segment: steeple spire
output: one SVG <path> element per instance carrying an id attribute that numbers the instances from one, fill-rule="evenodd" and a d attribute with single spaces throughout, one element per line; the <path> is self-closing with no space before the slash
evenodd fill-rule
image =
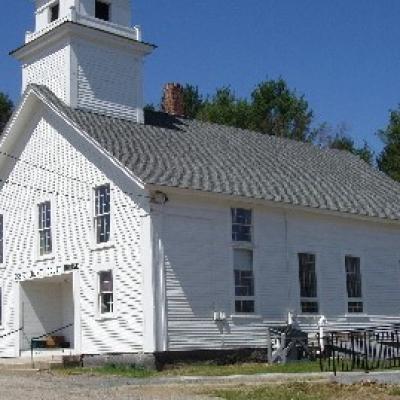
<path id="1" fill-rule="evenodd" d="M 26 32 L 25 45 L 12 53 L 23 64 L 22 71 L 22 91 L 31 83 L 46 85 L 50 89 L 62 100 L 72 107 L 86 109 L 96 112 L 143 122 L 143 105 L 142 70 L 144 57 L 152 52 L 154 46 L 142 42 L 140 27 L 131 27 L 131 0 L 36 0 L 35 19 L 35 32 Z"/>

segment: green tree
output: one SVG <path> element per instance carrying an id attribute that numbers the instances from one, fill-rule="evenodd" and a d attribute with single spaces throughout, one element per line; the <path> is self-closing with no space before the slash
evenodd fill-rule
<path id="1" fill-rule="evenodd" d="M 192 119 L 197 117 L 204 104 L 202 95 L 201 95 L 197 86 L 189 85 L 191 84 L 186 84 L 183 91 L 185 116 Z"/>
<path id="2" fill-rule="evenodd" d="M 204 121 L 242 128 L 248 128 L 249 124 L 249 118 L 251 114 L 249 105 L 246 100 L 244 100 L 237 98 L 232 90 L 228 87 L 224 87 L 217 90 L 215 95 L 205 100 L 198 113 L 197 118 Z"/>
<path id="3" fill-rule="evenodd" d="M 379 136 L 385 145 L 384 149 L 377 159 L 378 168 L 384 172 L 395 180 L 400 181 L 400 104 L 396 110 L 390 110 L 389 123 L 385 128 L 378 131 Z"/>
<path id="4" fill-rule="evenodd" d="M 311 126 L 313 119 L 313 113 L 304 97 L 299 95 L 288 87 L 287 83 L 283 79 L 262 81 L 251 94 L 251 115 L 249 128 L 258 131 L 269 134 L 307 142 L 312 141 L 313 137 L 313 133 Z"/>
<path id="5" fill-rule="evenodd" d="M 329 146 L 330 148 L 348 151 L 353 154 L 359 157 L 366 162 L 371 165 L 373 164 L 374 156 L 373 152 L 365 140 L 362 147 L 357 147 L 353 139 L 348 136 L 336 136 L 332 141 Z"/>
<path id="6" fill-rule="evenodd" d="M 13 103 L 7 95 L 1 92 L 0 93 L 0 132 L 2 132 L 8 121 L 12 113 L 14 107 Z"/>

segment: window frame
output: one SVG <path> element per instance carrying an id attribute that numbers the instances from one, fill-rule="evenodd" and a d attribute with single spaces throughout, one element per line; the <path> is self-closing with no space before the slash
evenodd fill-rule
<path id="1" fill-rule="evenodd" d="M 230 218 L 231 242 L 235 244 L 251 246 L 254 242 L 254 209 L 250 208 L 242 207 L 237 207 L 239 206 L 233 207 L 234 206 L 230 207 Z M 235 240 L 234 237 L 234 231 L 233 227 L 236 225 L 242 226 L 244 227 L 248 227 L 250 230 L 250 240 Z M 236 222 L 235 223 L 233 219 L 234 217 L 234 210 L 243 210 L 251 213 L 250 214 L 251 219 L 250 224 L 245 224 Z"/>
<path id="2" fill-rule="evenodd" d="M 320 275 L 318 267 L 318 254 L 314 251 L 299 251 L 296 253 L 297 269 L 296 267 L 298 283 L 299 305 L 301 315 L 317 315 L 321 314 L 319 294 L 320 294 L 319 281 L 318 277 Z M 316 297 L 310 297 L 302 296 L 301 289 L 302 289 L 300 279 L 300 255 L 306 255 L 310 256 L 310 255 L 314 256 L 314 265 L 315 283 Z M 309 311 L 303 311 L 303 303 L 317 303 L 317 311 L 313 312 Z"/>
<path id="3" fill-rule="evenodd" d="M 345 305 L 346 309 L 346 315 L 356 316 L 358 315 L 362 315 L 366 314 L 364 296 L 363 297 L 364 291 L 364 287 L 365 287 L 363 278 L 362 267 L 362 259 L 361 255 L 356 255 L 352 253 L 346 253 L 344 256 L 344 269 L 345 297 L 346 301 Z M 359 266 L 361 297 L 350 297 L 348 291 L 348 283 L 347 262 L 348 257 L 349 258 L 359 259 Z M 362 307 L 362 311 L 349 311 L 349 307 L 351 303 L 361 303 Z"/>
<path id="4" fill-rule="evenodd" d="M 95 7 L 94 14 L 95 18 L 100 20 L 104 22 L 112 22 L 112 3 L 108 1 L 104 0 L 95 0 Z M 108 19 L 104 19 L 97 16 L 96 8 L 98 3 L 108 6 Z"/>
<path id="5" fill-rule="evenodd" d="M 257 255 L 255 251 L 255 228 L 254 226 L 255 212 L 254 208 L 249 207 L 248 204 L 244 205 L 240 204 L 230 204 L 227 215 L 227 222 L 229 238 L 231 245 L 229 249 L 229 256 L 231 272 L 231 285 L 232 303 L 231 314 L 232 318 L 238 317 L 243 318 L 258 318 L 257 312 L 258 310 L 257 281 L 256 276 L 257 278 Z M 253 312 L 242 312 L 236 311 L 236 282 L 235 275 L 234 254 L 235 250 L 246 250 L 252 252 L 252 263 L 253 285 L 254 296 L 239 296 L 238 299 L 244 301 L 253 301 Z M 251 241 L 237 241 L 233 240 L 233 209 L 243 209 L 251 212 Z"/>
<path id="6" fill-rule="evenodd" d="M 92 193 L 91 210 L 92 208 L 92 232 L 91 236 L 92 240 L 92 249 L 96 250 L 97 249 L 109 248 L 114 246 L 113 237 L 113 223 L 114 218 L 113 217 L 112 196 L 111 192 L 112 192 L 110 183 L 104 183 L 98 185 L 93 188 Z M 97 190 L 108 185 L 109 191 L 109 212 L 104 214 L 98 215 L 96 213 L 96 196 Z M 98 218 L 105 215 L 109 215 L 110 222 L 109 225 L 109 237 L 107 241 L 103 242 L 97 242 L 97 222 Z"/>
<path id="7" fill-rule="evenodd" d="M 48 12 L 48 20 L 49 24 L 54 22 L 60 19 L 60 3 L 61 2 L 57 1 L 49 5 Z M 57 7 L 58 7 L 57 12 L 57 18 L 53 19 L 53 10 Z"/>
<path id="8" fill-rule="evenodd" d="M 0 259 L 0 268 L 3 268 L 5 263 L 6 249 L 5 242 L 6 222 L 6 217 L 4 212 L 0 209 Z"/>
<path id="9" fill-rule="evenodd" d="M 116 308 L 115 283 L 115 273 L 113 269 L 109 267 L 105 266 L 105 267 L 101 268 L 96 271 L 96 302 L 95 300 L 96 307 L 96 311 L 97 319 L 106 319 L 115 317 Z M 107 291 L 101 292 L 101 274 L 106 272 L 111 273 L 112 281 L 112 291 Z M 112 298 L 112 311 L 108 312 L 103 312 L 101 307 L 102 303 L 102 296 L 105 294 L 110 294 L 111 292 Z"/>
<path id="10" fill-rule="evenodd" d="M 53 259 L 55 256 L 55 237 L 54 233 L 56 228 L 55 211 L 53 206 L 55 202 L 53 198 L 45 198 L 40 200 L 39 200 L 34 208 L 35 212 L 36 230 L 36 244 L 35 248 L 36 248 L 37 259 L 42 260 Z M 51 247 L 51 251 L 48 253 L 41 254 L 40 239 L 41 239 L 40 234 L 41 230 L 40 225 L 40 206 L 46 203 L 50 203 L 50 229 Z"/>
<path id="11" fill-rule="evenodd" d="M 3 329 L 4 327 L 4 300 L 3 302 L 4 296 L 4 290 L 3 286 L 0 286 L 0 329 Z"/>
<path id="12" fill-rule="evenodd" d="M 234 314 L 241 315 L 254 315 L 256 312 L 256 287 L 255 282 L 254 259 L 254 250 L 250 248 L 238 247 L 234 247 L 232 252 L 233 258 L 232 256 L 233 261 L 234 293 Z M 242 269 L 237 270 L 235 267 L 235 251 L 240 251 L 247 252 L 251 253 L 251 268 L 252 278 L 251 276 L 252 284 L 251 286 L 253 294 L 251 295 L 237 295 L 236 292 L 237 285 L 236 282 L 236 271 L 245 272 L 248 270 Z M 236 301 L 247 302 L 253 302 L 253 311 L 238 311 L 236 308 Z"/>

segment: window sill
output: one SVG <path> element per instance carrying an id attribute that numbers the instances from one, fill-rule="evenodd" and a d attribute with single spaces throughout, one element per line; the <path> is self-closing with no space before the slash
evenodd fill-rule
<path id="1" fill-rule="evenodd" d="M 97 315 L 95 318 L 96 321 L 104 321 L 113 320 L 117 319 L 117 316 L 114 314 L 105 314 L 103 315 Z"/>
<path id="2" fill-rule="evenodd" d="M 97 251 L 104 250 L 108 249 L 115 248 L 115 242 L 106 242 L 104 243 L 96 244 L 92 244 L 92 245 L 90 249 L 92 251 Z"/>
<path id="3" fill-rule="evenodd" d="M 234 248 L 250 249 L 254 249 L 255 247 L 253 243 L 251 242 L 245 242 L 240 241 L 236 242 L 231 242 L 231 246 Z"/>
<path id="4" fill-rule="evenodd" d="M 357 312 L 353 313 L 347 313 L 343 316 L 346 318 L 355 317 L 366 318 L 370 316 L 368 314 L 364 312 L 360 313 L 356 313 Z"/>
<path id="5" fill-rule="evenodd" d="M 233 319 L 255 319 L 259 320 L 263 318 L 261 315 L 253 314 L 232 314 L 231 317 Z"/>
<path id="6" fill-rule="evenodd" d="M 37 262 L 41 262 L 51 260 L 53 260 L 57 257 L 53 254 L 48 254 L 50 255 L 38 256 L 36 260 Z"/>

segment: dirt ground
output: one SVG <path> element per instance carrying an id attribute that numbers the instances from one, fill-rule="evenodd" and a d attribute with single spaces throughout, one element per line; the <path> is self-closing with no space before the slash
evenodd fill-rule
<path id="1" fill-rule="evenodd" d="M 0 400 L 83 400 L 209 400 L 214 398 L 204 394 L 235 387 L 250 391 L 269 383 L 284 383 L 283 388 L 292 382 L 307 381 L 324 385 L 330 382 L 336 382 L 340 384 L 351 384 L 356 382 L 375 381 L 382 384 L 399 385 L 400 381 L 400 371 L 371 374 L 344 374 L 334 378 L 330 376 L 301 376 L 301 374 L 283 374 L 279 377 L 274 378 L 273 374 L 260 376 L 236 377 L 232 379 L 218 378 L 197 378 L 186 381 L 169 379 L 136 379 L 112 376 L 78 375 L 66 375 L 59 372 L 46 372 L 0 371 Z M 400 399 L 400 386 L 398 386 L 398 393 L 393 393 L 388 397 L 381 391 L 377 397 L 375 388 L 361 385 L 360 396 L 355 396 L 353 392 L 349 393 L 351 400 L 368 399 Z M 301 399 L 320 398 L 321 397 L 295 397 Z M 263 399 L 264 395 L 256 398 Z M 267 399 L 275 398 L 266 396 Z"/>
<path id="2" fill-rule="evenodd" d="M 61 376 L 57 374 L 43 372 L 39 373 L 7 372 L 0 372 L 0 400 L 53 400 L 57 399 L 70 400 L 165 400 L 203 400 L 210 399 L 210 397 L 195 394 L 202 391 L 201 385 L 186 385 L 182 384 L 164 385 L 139 385 L 131 380 L 123 378 L 113 377 L 78 376 Z"/>

